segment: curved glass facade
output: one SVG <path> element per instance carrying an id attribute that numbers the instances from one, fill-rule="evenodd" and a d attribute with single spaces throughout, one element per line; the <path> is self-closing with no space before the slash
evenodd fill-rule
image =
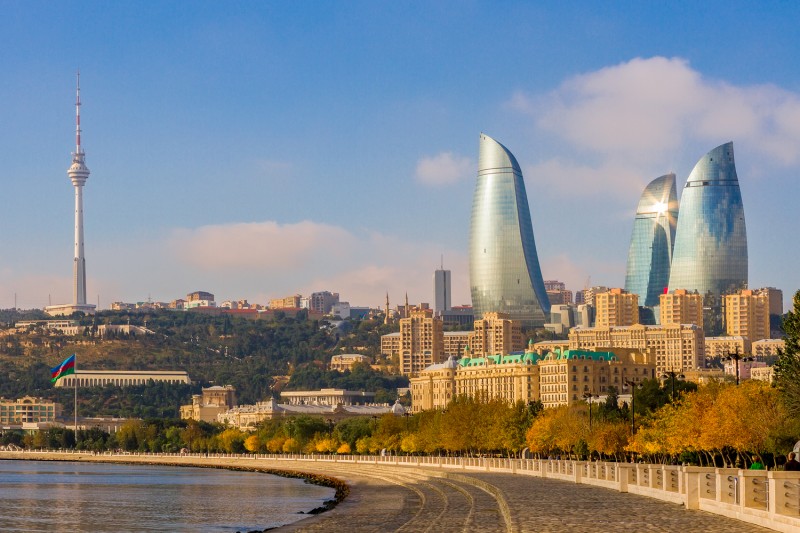
<path id="1" fill-rule="evenodd" d="M 745 287 L 748 280 L 748 265 L 747 242 L 744 211 L 734 160 L 733 143 L 727 143 L 714 149 L 701 158 L 689 176 L 682 195 L 670 276 L 669 289 L 685 289 L 698 292 L 710 299 L 709 306 L 716 307 L 722 294 Z"/>
<path id="2" fill-rule="evenodd" d="M 641 197 L 637 208 L 629 251 L 626 274 L 625 290 L 639 296 L 639 306 L 654 307 L 659 306 L 659 296 L 669 284 L 670 271 L 678 213 L 678 204 L 676 192 L 676 176 L 672 173 L 657 178 L 647 185 Z"/>
<path id="3" fill-rule="evenodd" d="M 500 312 L 509 314 L 510 318 L 520 320 L 524 327 L 541 327 L 549 318 L 549 302 L 545 289 L 537 255 L 526 191 L 520 167 L 511 152 L 491 137 L 480 134 L 478 176 L 473 203 L 470 232 L 470 279 L 472 300 L 476 320 L 488 312 Z"/>

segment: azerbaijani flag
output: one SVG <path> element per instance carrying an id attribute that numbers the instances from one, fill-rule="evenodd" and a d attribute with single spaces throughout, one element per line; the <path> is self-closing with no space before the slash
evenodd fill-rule
<path id="1" fill-rule="evenodd" d="M 60 378 L 70 374 L 74 374 L 75 372 L 76 355 L 74 354 L 64 360 L 61 364 L 51 369 L 51 382 L 55 383 Z"/>

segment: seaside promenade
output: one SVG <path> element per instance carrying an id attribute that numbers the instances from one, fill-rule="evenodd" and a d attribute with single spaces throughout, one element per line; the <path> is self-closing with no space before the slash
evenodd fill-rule
<path id="1" fill-rule="evenodd" d="M 698 510 L 686 510 L 683 505 L 639 495 L 561 480 L 485 470 L 445 470 L 428 465 L 409 466 L 386 463 L 320 461 L 306 458 L 280 459 L 259 456 L 215 457 L 168 455 L 96 455 L 81 453 L 0 452 L 0 458 L 19 459 L 67 460 L 217 467 L 241 469 L 271 469 L 327 475 L 345 481 L 350 487 L 350 495 L 332 510 L 283 527 L 279 531 L 359 531 L 528 532 L 572 532 L 583 533 L 625 530 L 662 531 L 690 530 L 694 531 L 735 533 L 771 531 L 742 521 Z"/>

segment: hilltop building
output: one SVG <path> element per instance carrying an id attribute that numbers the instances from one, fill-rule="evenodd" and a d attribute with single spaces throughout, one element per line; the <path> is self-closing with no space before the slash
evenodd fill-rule
<path id="1" fill-rule="evenodd" d="M 55 387 L 63 387 L 72 388 L 76 386 L 80 388 L 111 385 L 121 387 L 141 385 L 145 385 L 152 381 L 174 384 L 192 384 L 186 371 L 136 371 L 114 370 L 91 370 L 77 369 L 74 374 L 68 375 L 60 379 L 55 383 Z"/>
<path id="2" fill-rule="evenodd" d="M 542 327 L 547 320 L 550 307 L 539 265 L 525 185 L 520 167 L 512 153 L 501 144 L 485 134 L 480 134 L 478 174 L 473 201 L 470 231 L 469 255 L 471 295 L 476 319 L 489 312 L 507 313 L 512 319 L 521 321 L 523 327 Z"/>
<path id="3" fill-rule="evenodd" d="M 371 365 L 372 362 L 371 357 L 361 354 L 340 354 L 332 356 L 330 364 L 330 370 L 335 370 L 340 372 L 344 372 L 348 370 L 352 370 L 353 367 L 358 364 Z"/>
<path id="4" fill-rule="evenodd" d="M 184 309 L 192 309 L 204 307 L 216 307 L 216 304 L 214 294 L 204 291 L 196 291 L 188 294 L 183 306 Z"/>
<path id="5" fill-rule="evenodd" d="M 192 404 L 180 406 L 180 415 L 181 419 L 190 419 L 198 421 L 213 422 L 217 422 L 217 415 L 225 412 L 233 408 L 236 404 L 236 392 L 234 387 L 230 385 L 224 386 L 214 386 L 202 389 L 202 394 L 192 396 Z"/>

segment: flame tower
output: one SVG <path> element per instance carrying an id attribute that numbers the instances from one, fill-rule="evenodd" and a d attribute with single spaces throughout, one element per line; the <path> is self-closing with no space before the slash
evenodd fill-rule
<path id="1" fill-rule="evenodd" d="M 72 163 L 67 172 L 75 190 L 74 244 L 73 281 L 73 294 L 72 303 L 47 307 L 46 312 L 52 315 L 69 315 L 79 311 L 87 314 L 94 313 L 95 305 L 87 304 L 86 293 L 86 274 L 84 250 L 83 213 L 83 188 L 90 172 L 85 163 L 85 153 L 81 145 L 80 109 L 81 105 L 80 92 L 80 74 L 78 71 L 76 89 L 76 148 L 72 155 Z"/>
<path id="2" fill-rule="evenodd" d="M 476 320 L 491 312 L 507 313 L 511 318 L 522 322 L 523 327 L 541 327 L 549 319 L 550 305 L 545 289 L 535 244 L 527 195 L 521 170 L 513 154 L 504 146 L 487 135 L 480 134 L 478 176 L 473 200 L 469 250 L 471 295 Z"/>

